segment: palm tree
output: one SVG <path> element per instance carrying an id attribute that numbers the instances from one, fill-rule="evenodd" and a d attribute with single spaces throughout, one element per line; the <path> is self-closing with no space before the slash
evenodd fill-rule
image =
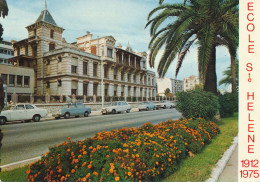
<path id="1" fill-rule="evenodd" d="M 218 85 L 228 85 L 232 84 L 233 80 L 232 77 L 232 73 L 231 66 L 230 66 L 225 70 L 224 69 L 223 73 L 225 76 L 224 78 L 219 81 Z M 238 61 L 236 58 L 236 85 L 238 85 L 238 67 L 239 65 L 238 66 Z M 232 90 L 237 90 L 236 91 L 237 93 L 238 87 L 236 87 L 233 89 L 233 84 L 232 86 Z"/>
<path id="2" fill-rule="evenodd" d="M 159 50 L 164 46 L 165 46 L 164 52 L 161 58 L 157 69 L 159 76 L 163 77 L 166 73 L 170 65 L 178 54 L 178 59 L 175 76 L 177 76 L 186 55 L 192 45 L 196 44 L 198 47 L 198 64 L 200 80 L 204 82 L 204 91 L 210 91 L 216 94 L 217 92 L 216 65 L 216 47 L 220 45 L 224 45 L 228 47 L 231 57 L 236 57 L 236 50 L 238 46 L 238 6 L 239 0 L 185 0 L 184 3 L 166 4 L 162 4 L 164 0 L 160 0 L 160 5 L 149 13 L 148 18 L 148 22 L 146 26 L 150 25 L 150 33 L 152 37 L 149 46 L 150 51 L 149 62 L 150 66 L 154 67 L 155 63 L 155 59 Z M 156 13 L 158 13 L 153 19 L 152 16 Z M 168 23 L 167 27 L 162 25 Z"/>
<path id="3" fill-rule="evenodd" d="M 9 11 L 6 1 L 7 0 L 0 0 L 0 18 L 2 16 L 4 18 L 8 15 L 8 11 Z M 2 24 L 0 24 L 0 40 L 2 40 L 3 30 Z"/>

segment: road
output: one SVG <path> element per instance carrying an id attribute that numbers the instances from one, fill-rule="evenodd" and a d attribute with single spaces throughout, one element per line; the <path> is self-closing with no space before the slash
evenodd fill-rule
<path id="1" fill-rule="evenodd" d="M 2 131 L 4 135 L 2 142 L 1 155 L 1 162 L 0 166 L 40 156 L 48 151 L 48 147 L 62 143 L 65 140 L 69 137 L 74 141 L 92 137 L 96 133 L 100 131 L 107 131 L 118 128 L 127 127 L 136 127 L 146 122 L 150 122 L 155 124 L 159 121 L 164 121 L 170 119 L 177 119 L 181 117 L 180 113 L 174 109 L 166 109 L 164 110 L 160 110 L 137 112 L 110 115 L 87 117 L 89 118 L 77 118 L 54 120 L 47 121 L 36 123 L 33 122 L 29 123 L 23 123 L 7 125 L 2 126 Z"/>

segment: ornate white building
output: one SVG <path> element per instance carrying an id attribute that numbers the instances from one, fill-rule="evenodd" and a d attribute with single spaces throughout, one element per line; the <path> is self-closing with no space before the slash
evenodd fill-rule
<path id="1" fill-rule="evenodd" d="M 184 78 L 184 91 L 192 90 L 195 86 L 196 85 L 200 84 L 199 78 L 198 76 L 194 76 L 194 75 L 187 78 Z"/>
<path id="2" fill-rule="evenodd" d="M 76 42 L 71 44 L 66 42 L 62 35 L 64 29 L 58 26 L 45 5 L 45 9 L 41 13 L 36 22 L 26 27 L 28 31 L 28 38 L 17 42 L 13 42 L 15 56 L 8 61 L 14 65 L 34 68 L 34 92 L 39 95 L 43 95 L 47 93 L 51 95 L 71 95 L 88 96 L 101 96 L 101 72 L 104 79 L 104 90 L 105 96 L 128 97 L 152 97 L 156 96 L 156 82 L 155 73 L 146 69 L 146 64 L 147 54 L 144 52 L 134 53 L 129 45 L 125 51 L 120 45 L 115 47 L 116 39 L 112 36 L 107 36 L 94 39 L 88 31 L 84 36 L 77 38 Z M 101 68 L 101 58 L 103 58 L 103 68 Z"/>

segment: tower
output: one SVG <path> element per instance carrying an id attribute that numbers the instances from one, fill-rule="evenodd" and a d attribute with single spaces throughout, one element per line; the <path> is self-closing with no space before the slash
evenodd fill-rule
<path id="1" fill-rule="evenodd" d="M 36 70 L 37 78 L 37 93 L 39 94 L 43 94 L 44 92 L 43 82 L 44 76 L 44 64 L 43 59 L 44 53 L 52 50 L 61 48 L 63 44 L 62 38 L 62 34 L 64 30 L 63 28 L 58 26 L 50 13 L 47 8 L 47 4 L 45 0 L 45 6 L 44 10 L 41 11 L 41 13 L 37 19 L 33 24 L 26 27 L 28 31 L 28 45 L 29 55 L 30 55 L 36 58 L 37 62 L 35 70 Z"/>

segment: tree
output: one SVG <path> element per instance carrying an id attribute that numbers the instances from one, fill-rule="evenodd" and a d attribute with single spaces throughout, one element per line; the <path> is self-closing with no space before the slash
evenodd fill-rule
<path id="1" fill-rule="evenodd" d="M 157 54 L 160 49 L 165 46 L 164 52 L 160 60 L 157 71 L 160 77 L 163 77 L 166 73 L 170 65 L 178 54 L 178 59 L 175 76 L 177 76 L 186 55 L 192 45 L 196 44 L 198 47 L 198 65 L 200 78 L 203 83 L 205 91 L 210 91 L 216 94 L 217 92 L 216 65 L 216 46 L 223 45 L 227 46 L 231 55 L 231 64 L 234 57 L 236 57 L 236 50 L 238 46 L 238 0 L 184 0 L 184 3 L 162 4 L 164 0 L 160 0 L 160 5 L 149 13 L 146 27 L 150 25 L 150 34 L 152 37 L 149 46 L 150 51 L 149 60 L 150 67 L 154 67 Z M 152 16 L 156 13 L 158 13 L 153 19 Z M 163 26 L 166 22 L 169 25 Z"/>
<path id="2" fill-rule="evenodd" d="M 4 18 L 8 15 L 8 11 L 9 11 L 6 1 L 7 0 L 0 0 L 0 18 L 2 16 Z M 0 40 L 2 40 L 3 30 L 2 24 L 0 24 Z"/>
<path id="3" fill-rule="evenodd" d="M 226 85 L 224 86 L 231 84 L 232 86 L 232 93 L 234 93 L 233 91 L 234 89 L 236 93 L 238 90 L 238 79 L 239 81 L 238 77 L 239 79 L 238 74 L 239 72 L 238 71 L 239 63 L 237 59 L 236 61 L 236 74 L 235 72 L 236 76 L 236 86 L 233 90 L 233 87 L 232 82 L 233 84 L 232 73 L 231 66 L 229 66 L 224 72 L 223 70 L 223 75 L 224 73 L 225 77 L 219 81 L 218 85 Z"/>
<path id="4" fill-rule="evenodd" d="M 171 92 L 169 88 L 166 88 L 164 92 L 165 95 L 169 94 Z"/>

